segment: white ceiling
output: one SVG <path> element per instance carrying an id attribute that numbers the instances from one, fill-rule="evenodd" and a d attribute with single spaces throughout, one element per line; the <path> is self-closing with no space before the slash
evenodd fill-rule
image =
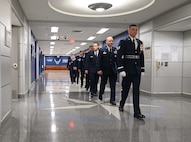
<path id="1" fill-rule="evenodd" d="M 57 35 L 60 37 L 60 40 L 56 40 L 56 43 L 53 54 L 58 55 L 65 55 L 69 51 L 78 46 L 81 48 L 77 50 L 73 53 L 77 53 L 81 50 L 87 49 L 89 45 L 96 41 L 100 42 L 104 40 L 108 36 L 114 36 L 120 33 L 125 31 L 130 23 L 134 23 L 138 24 L 148 20 L 154 17 L 166 12 L 183 4 L 191 0 L 172 0 L 156 0 L 155 3 L 146 9 L 135 13 L 127 14 L 122 16 L 108 17 L 80 17 L 67 15 L 59 13 L 50 8 L 48 4 L 48 0 L 18 0 L 28 20 L 31 27 L 33 33 L 38 42 L 39 46 L 45 55 L 50 55 L 50 36 L 53 35 L 50 31 L 50 26 L 58 26 L 60 27 Z M 96 35 L 96 33 L 99 29 L 104 27 L 107 27 L 111 29 L 104 34 L 102 35 Z M 87 39 L 90 36 L 96 36 L 95 40 L 87 42 Z M 80 46 L 80 42 L 85 42 L 89 43 L 84 46 Z M 69 40 L 70 38 L 74 38 L 75 42 L 70 44 Z M 137 5 L 141 4 L 141 0 L 135 0 Z M 77 33 L 73 30 L 79 30 L 83 32 Z M 71 8 L 72 11 L 76 12 L 76 9 Z"/>

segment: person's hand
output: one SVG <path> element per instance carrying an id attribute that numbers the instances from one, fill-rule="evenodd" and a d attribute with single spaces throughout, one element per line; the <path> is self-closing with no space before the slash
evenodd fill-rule
<path id="1" fill-rule="evenodd" d="M 88 70 L 85 70 L 85 74 L 88 74 Z"/>
<path id="2" fill-rule="evenodd" d="M 74 70 L 77 70 L 77 67 L 73 67 Z"/>
<path id="3" fill-rule="evenodd" d="M 101 70 L 97 71 L 98 76 L 99 75 L 102 75 L 103 74 L 102 70 Z"/>
<path id="4" fill-rule="evenodd" d="M 126 73 L 127 72 L 123 71 L 118 74 L 122 77 L 126 77 Z"/>

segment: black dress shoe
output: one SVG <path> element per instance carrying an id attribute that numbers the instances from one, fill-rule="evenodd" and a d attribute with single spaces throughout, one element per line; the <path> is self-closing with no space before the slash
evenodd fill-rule
<path id="1" fill-rule="evenodd" d="M 99 95 L 99 100 L 103 101 L 101 100 L 103 100 L 102 95 Z"/>
<path id="2" fill-rule="evenodd" d="M 145 118 L 145 115 L 141 114 L 134 114 L 134 117 L 138 119 L 142 119 Z"/>
<path id="3" fill-rule="evenodd" d="M 111 101 L 110 104 L 112 105 L 116 105 L 116 102 L 115 101 Z"/>
<path id="4" fill-rule="evenodd" d="M 119 107 L 119 111 L 123 112 L 124 110 L 124 108 L 123 107 Z"/>
<path id="5" fill-rule="evenodd" d="M 93 95 L 95 94 L 91 92 L 91 97 L 95 96 Z"/>
<path id="6" fill-rule="evenodd" d="M 97 96 L 97 94 L 96 93 L 92 93 L 91 91 L 91 97 Z"/>

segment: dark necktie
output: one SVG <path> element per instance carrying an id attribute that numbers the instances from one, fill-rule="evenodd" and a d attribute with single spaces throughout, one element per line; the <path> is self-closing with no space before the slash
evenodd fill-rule
<path id="1" fill-rule="evenodd" d="M 98 56 L 98 52 L 96 51 L 95 50 L 95 55 Z"/>
<path id="2" fill-rule="evenodd" d="M 135 43 L 135 40 L 133 38 L 133 46 L 136 51 Z"/>

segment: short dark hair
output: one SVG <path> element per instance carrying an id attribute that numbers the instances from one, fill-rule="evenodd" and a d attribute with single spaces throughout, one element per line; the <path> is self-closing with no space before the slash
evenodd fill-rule
<path id="1" fill-rule="evenodd" d="M 89 48 L 92 48 L 93 46 L 94 45 L 90 45 Z"/>
<path id="2" fill-rule="evenodd" d="M 97 44 L 99 47 L 99 43 L 98 42 L 94 42 L 93 44 Z"/>
<path id="3" fill-rule="evenodd" d="M 133 27 L 137 27 L 137 25 L 135 24 L 131 24 L 130 23 L 129 28 Z"/>

